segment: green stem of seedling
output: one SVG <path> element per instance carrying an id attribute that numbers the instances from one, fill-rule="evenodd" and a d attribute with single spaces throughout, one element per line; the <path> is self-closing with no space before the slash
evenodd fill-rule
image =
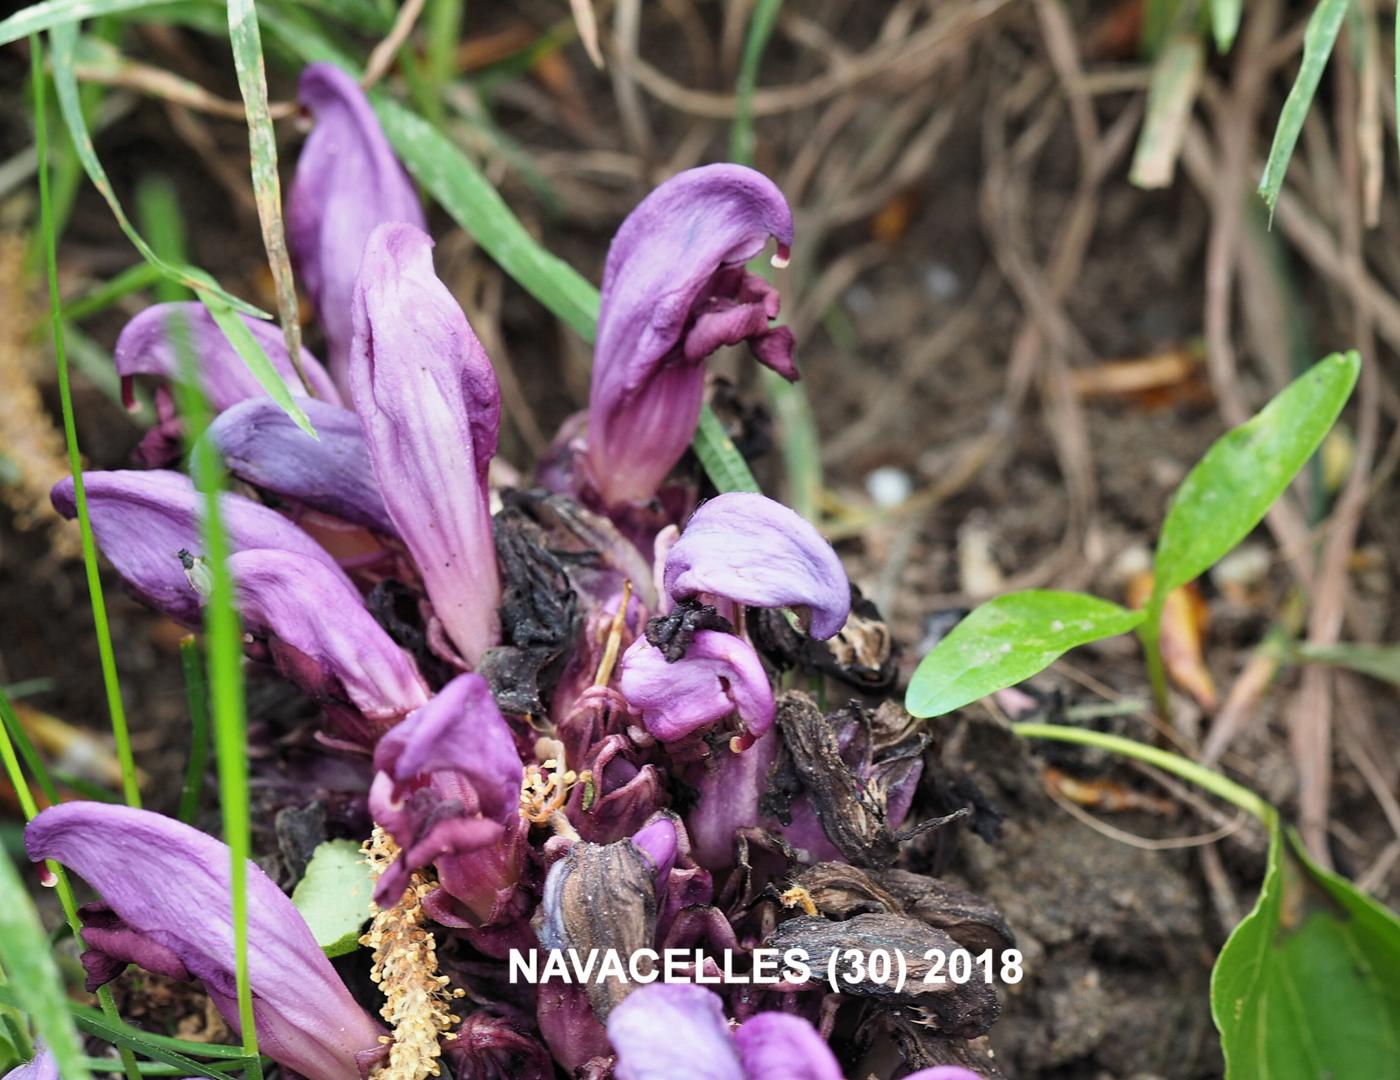
<path id="1" fill-rule="evenodd" d="M 46 106 L 47 86 L 44 74 L 41 40 L 35 34 L 30 40 L 40 204 L 50 298 L 50 318 L 63 423 L 81 535 L 81 545 L 107 703 L 121 771 L 124 798 L 131 807 L 141 806 L 135 767 L 89 515 L 69 379 L 69 370 L 63 335 L 62 310 L 57 273 L 56 244 L 47 163 L 48 146 Z"/>
<path id="2" fill-rule="evenodd" d="M 197 640 L 192 635 L 182 640 L 180 646 L 181 662 L 191 727 L 190 746 L 178 813 L 179 820 L 191 823 L 197 810 L 205 772 L 208 762 L 209 742 L 208 690 L 202 658 Z"/>
<path id="3" fill-rule="evenodd" d="M 1166 673 L 1160 647 L 1160 631 L 1163 607 L 1163 601 L 1154 593 L 1146 608 L 1146 615 L 1137 632 L 1143 647 L 1151 688 L 1155 711 L 1164 722 L 1170 722 L 1170 700 Z"/>
<path id="4" fill-rule="evenodd" d="M 1012 731 L 1020 737 L 1046 739 L 1088 745 L 1150 764 L 1196 785 L 1249 813 L 1265 825 L 1271 825 L 1277 817 L 1277 811 L 1258 795 L 1215 771 L 1179 755 L 1131 739 L 1077 727 L 1036 722 L 1012 723 Z"/>

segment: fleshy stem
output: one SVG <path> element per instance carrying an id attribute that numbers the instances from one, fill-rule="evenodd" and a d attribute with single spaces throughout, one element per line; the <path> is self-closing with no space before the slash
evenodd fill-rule
<path id="1" fill-rule="evenodd" d="M 1165 597 L 1160 596 L 1155 589 L 1145 608 L 1145 617 L 1138 629 L 1138 635 L 1143 647 L 1149 676 L 1155 710 L 1163 722 L 1170 722 L 1170 700 L 1165 670 L 1160 645 L 1161 622 Z"/>
<path id="2" fill-rule="evenodd" d="M 1216 771 L 1184 757 L 1128 738 L 1070 726 L 1027 721 L 1011 725 L 1013 733 L 1024 738 L 1040 738 L 1088 745 L 1150 764 L 1196 785 L 1249 813 L 1266 826 L 1270 826 L 1277 820 L 1277 811 L 1260 796 Z"/>
<path id="3" fill-rule="evenodd" d="M 49 183 L 47 119 L 47 94 L 41 38 L 36 34 L 30 37 L 38 182 L 50 304 L 49 311 L 64 432 L 74 486 L 74 497 L 80 528 L 82 552 L 109 714 L 121 771 L 124 798 L 129 806 L 140 807 L 141 799 L 98 565 L 87 500 L 70 385 L 68 359 L 63 336 L 62 307 L 58 282 L 54 218 Z"/>

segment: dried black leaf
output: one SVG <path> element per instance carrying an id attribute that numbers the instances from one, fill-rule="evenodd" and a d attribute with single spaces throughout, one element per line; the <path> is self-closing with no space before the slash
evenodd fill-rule
<path id="1" fill-rule="evenodd" d="M 413 657 L 425 679 L 433 686 L 440 686 L 458 673 L 432 649 L 429 643 L 420 594 L 401 581 L 390 578 L 378 582 L 371 590 L 366 600 L 367 608 L 378 623 L 395 642 Z"/>
<path id="2" fill-rule="evenodd" d="M 288 875 L 288 883 L 293 884 L 301 880 L 316 848 L 327 839 L 326 823 L 327 813 L 325 804 L 318 800 L 299 807 L 286 807 L 277 812 L 274 825 L 279 855 Z"/>
<path id="3" fill-rule="evenodd" d="M 661 652 L 667 661 L 674 663 L 684 657 L 696 633 L 702 630 L 709 630 L 732 633 L 733 625 L 712 606 L 703 604 L 693 597 L 678 601 L 668 614 L 654 617 L 646 624 L 645 633 L 647 641 Z"/>
<path id="4" fill-rule="evenodd" d="M 886 893 L 896 899 L 903 911 L 912 917 L 945 932 L 974 955 L 990 948 L 999 956 L 1001 951 L 1015 946 L 1015 936 L 997 909 L 989 902 L 969 891 L 939 879 L 898 869 L 877 872 L 874 877 Z"/>
<path id="5" fill-rule="evenodd" d="M 945 1036 L 929 1026 L 918 1010 L 910 1008 L 893 1008 L 873 1014 L 874 1022 L 884 1027 L 910 1070 L 921 1070 L 943 1065 L 957 1066 L 971 1070 L 986 1080 L 1004 1080 L 985 1037 L 970 1040 Z"/>
<path id="6" fill-rule="evenodd" d="M 837 920 L 845 920 L 860 914 L 873 913 L 901 913 L 903 909 L 899 899 L 880 885 L 872 876 L 859 868 L 845 863 L 823 862 L 810 867 L 798 877 L 796 884 L 804 889 L 812 902 L 824 916 Z"/>
<path id="7" fill-rule="evenodd" d="M 747 612 L 747 624 L 756 647 L 767 659 L 781 670 L 796 668 L 825 674 L 867 695 L 878 696 L 892 691 L 898 676 L 898 646 L 892 633 L 874 604 L 863 596 L 855 585 L 851 585 L 852 603 L 851 614 L 842 630 L 828 641 L 815 640 L 792 625 L 781 610 L 753 609 Z"/>

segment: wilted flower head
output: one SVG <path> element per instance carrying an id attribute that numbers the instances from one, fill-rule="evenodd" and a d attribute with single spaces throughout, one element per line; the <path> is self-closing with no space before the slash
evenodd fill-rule
<path id="1" fill-rule="evenodd" d="M 312 299 L 327 337 L 330 366 L 337 383 L 349 398 L 348 366 L 352 343 L 351 297 L 367 241 L 378 224 L 402 221 L 425 229 L 425 217 L 415 189 L 393 153 L 363 91 L 352 77 L 332 64 L 314 63 L 303 69 L 298 98 L 316 122 L 302 149 L 288 196 L 286 217 L 289 243 L 300 281 Z"/>
<path id="2" fill-rule="evenodd" d="M 779 309 L 779 295 L 767 282 L 744 269 L 773 236 L 778 241 L 778 257 L 785 260 L 792 241 L 792 214 L 779 189 L 765 176 L 742 166 L 722 164 L 688 170 L 661 184 L 633 210 L 614 237 L 605 266 L 590 400 L 587 444 L 592 483 L 609 506 L 649 501 L 689 445 L 697 425 L 703 397 L 704 360 L 720 346 L 747 341 L 760 361 L 790 379 L 796 379 L 791 330 L 769 326 Z"/>
<path id="3" fill-rule="evenodd" d="M 414 557 L 437 618 L 462 657 L 472 666 L 499 637 L 500 586 L 492 530 L 487 473 L 498 442 L 500 395 L 490 361 L 451 294 L 433 272 L 430 237 L 410 224 L 385 224 L 374 231 L 366 247 L 353 298 L 354 344 L 350 375 L 355 405 L 363 426 L 378 485 L 396 530 Z"/>
<path id="4" fill-rule="evenodd" d="M 56 859 L 85 879 L 104 901 L 85 910 L 85 963 L 90 991 L 118 976 L 129 962 L 178 979 L 199 979 L 224 1018 L 236 1032 L 239 1024 L 234 965 L 234 938 L 230 902 L 230 856 L 228 846 L 189 826 L 143 809 L 77 801 L 45 809 L 26 827 L 25 842 L 31 860 Z M 247 867 L 249 981 L 261 1051 L 310 1080 L 340 1080 L 361 1075 L 380 1052 L 381 1027 L 354 1001 L 293 904 L 259 868 L 250 862 Z"/>

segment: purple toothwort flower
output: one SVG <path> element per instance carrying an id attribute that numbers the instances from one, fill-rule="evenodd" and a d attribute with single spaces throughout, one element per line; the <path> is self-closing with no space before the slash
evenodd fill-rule
<path id="1" fill-rule="evenodd" d="M 17 1066 L 5 1074 L 3 1080 L 61 1080 L 56 1060 L 42 1039 L 37 1039 L 34 1046 L 34 1055 L 30 1060 Z"/>
<path id="2" fill-rule="evenodd" d="M 366 244 L 375 227 L 387 222 L 404 222 L 426 229 L 426 220 L 414 186 L 395 157 L 363 91 L 351 76 L 329 63 L 314 63 L 303 69 L 298 98 L 316 122 L 302 149 L 288 195 L 287 214 L 288 239 L 299 277 L 312 300 L 326 334 L 331 372 L 348 400 L 349 392 L 348 366 L 353 336 L 351 301 Z"/>
<path id="3" fill-rule="evenodd" d="M 739 165 L 717 164 L 685 171 L 660 185 L 630 213 L 613 240 L 605 265 L 590 400 L 587 442 L 591 479 L 604 503 L 612 506 L 649 501 L 690 443 L 698 422 L 704 390 L 704 359 L 721 346 L 747 341 L 759 360 L 792 381 L 798 377 L 792 361 L 793 336 L 788 328 L 769 326 L 779 309 L 778 292 L 744 267 L 773 237 L 779 242 L 776 260 L 786 261 L 792 240 L 792 213 L 778 188 L 764 175 Z"/>
<path id="4" fill-rule="evenodd" d="M 751 644 L 735 635 L 707 630 L 696 632 L 684 657 L 670 664 L 661 651 L 640 637 L 625 652 L 620 663 L 620 690 L 631 706 L 640 713 L 646 730 L 665 743 L 675 742 L 706 729 L 731 715 L 738 716 L 743 744 L 749 743 L 773 726 L 775 703 L 769 678 Z"/>
<path id="5" fill-rule="evenodd" d="M 433 272 L 430 237 L 410 224 L 387 224 L 376 229 L 368 241 L 353 298 L 354 344 L 350 375 L 355 405 L 361 419 L 379 487 L 394 527 L 415 559 L 436 616 L 462 657 L 473 667 L 498 638 L 500 589 L 489 504 L 488 466 L 496 451 L 500 409 L 499 391 L 491 364 L 455 299 Z"/>
<path id="6" fill-rule="evenodd" d="M 301 403 L 319 438 L 311 439 L 277 403 L 266 397 L 241 401 L 217 416 L 205 434 L 219 450 L 229 471 L 253 486 L 299 504 L 391 536 L 396 531 L 374 480 L 372 465 L 360 420 L 353 411 L 311 398 Z"/>
<path id="7" fill-rule="evenodd" d="M 731 1032 L 721 999 L 703 986 L 656 983 L 637 989 L 613 1009 L 607 1020 L 607 1034 L 617 1055 L 615 1074 L 617 1080 L 670 1080 L 681 1075 L 691 1080 L 842 1080 L 841 1070 L 832 1052 L 811 1024 L 799 1017 L 778 1013 L 759 1013 Z"/>
<path id="8" fill-rule="evenodd" d="M 199 625 L 204 600 L 187 575 L 185 561 L 198 558 L 204 547 L 200 528 L 205 498 L 184 474 L 164 470 L 89 472 L 83 474 L 92 526 L 98 545 L 138 599 L 187 626 Z M 309 536 L 275 511 L 234 493 L 220 496 L 222 519 L 231 553 L 260 547 L 281 549 L 314 559 L 348 588 L 354 588 L 331 556 Z M 50 500 L 61 515 L 72 520 L 76 515 L 73 481 L 68 477 L 54 486 Z"/>
<path id="9" fill-rule="evenodd" d="M 152 812 L 108 804 L 73 802 L 43 810 L 27 827 L 24 841 L 31 860 L 56 859 L 85 879 L 102 898 L 102 904 L 87 908 L 84 961 L 91 990 L 111 980 L 130 962 L 176 978 L 199 979 L 230 1027 L 238 1031 L 233 927 L 229 897 L 230 857 L 227 846 L 194 828 Z M 380 1052 L 382 1028 L 354 1001 L 293 904 L 259 868 L 250 862 L 247 868 L 249 982 L 261 1051 L 309 1080 L 344 1080 L 363 1075 Z"/>
<path id="10" fill-rule="evenodd" d="M 812 525 L 793 510 L 758 493 L 731 492 L 717 496 L 697 508 L 666 558 L 664 585 L 673 601 L 697 596 L 760 608 L 803 607 L 810 613 L 810 632 L 814 638 L 828 639 L 841 630 L 850 613 L 850 586 L 838 556 Z"/>

